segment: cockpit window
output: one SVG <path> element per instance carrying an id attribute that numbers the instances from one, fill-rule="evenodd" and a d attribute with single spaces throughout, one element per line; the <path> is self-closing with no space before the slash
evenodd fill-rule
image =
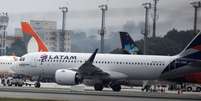
<path id="1" fill-rule="evenodd" d="M 21 56 L 20 61 L 25 61 L 25 59 L 26 58 L 22 57 Z"/>

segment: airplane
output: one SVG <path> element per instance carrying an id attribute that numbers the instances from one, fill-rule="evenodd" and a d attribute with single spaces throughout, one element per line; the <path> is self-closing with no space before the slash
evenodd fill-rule
<path id="1" fill-rule="evenodd" d="M 97 49 L 92 53 L 78 53 L 56 52 L 42 52 L 28 53 L 21 57 L 19 62 L 11 69 L 17 73 L 32 76 L 38 76 L 39 79 L 45 77 L 55 78 L 56 83 L 63 85 L 76 85 L 81 83 L 85 79 L 89 79 L 94 81 L 94 89 L 98 91 L 102 91 L 104 87 L 111 87 L 113 91 L 121 91 L 121 85 L 124 85 L 124 80 L 175 80 L 186 75 L 190 75 L 197 72 L 201 71 L 200 65 L 201 55 L 201 33 L 199 33 L 187 46 L 184 50 L 177 55 L 173 56 L 146 55 L 131 55 L 109 54 L 99 54 Z M 38 80 L 35 85 L 35 87 L 40 87 L 40 81 Z"/>
<path id="2" fill-rule="evenodd" d="M 20 57 L 16 56 L 0 56 L 0 79 L 1 77 L 4 82 L 7 77 L 12 75 L 15 74 L 13 70 L 12 72 L 12 68 L 11 70 L 10 68 L 19 61 Z M 48 51 L 48 49 L 40 38 L 37 33 L 32 31 L 33 30 L 29 30 L 27 31 L 28 27 L 26 24 L 28 23 L 22 23 L 23 28 L 24 28 L 23 32 L 27 32 L 27 33 L 26 34 L 31 36 L 31 38 L 33 38 L 35 43 L 37 43 L 37 48 L 38 50 L 36 51 L 40 52 L 38 51 L 43 52 L 41 51 L 46 52 Z M 29 48 L 29 45 L 28 46 Z"/>

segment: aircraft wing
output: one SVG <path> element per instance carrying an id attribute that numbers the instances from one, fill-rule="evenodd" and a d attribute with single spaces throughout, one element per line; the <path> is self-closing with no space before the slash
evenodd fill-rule
<path id="1" fill-rule="evenodd" d="M 97 53 L 98 49 L 97 48 L 94 52 L 86 62 L 79 67 L 78 71 L 81 76 L 85 79 L 86 78 L 98 78 L 96 77 L 101 78 L 105 78 L 103 79 L 108 78 L 109 78 L 109 74 L 105 72 L 99 68 L 94 65 L 93 66 L 93 62 Z"/>

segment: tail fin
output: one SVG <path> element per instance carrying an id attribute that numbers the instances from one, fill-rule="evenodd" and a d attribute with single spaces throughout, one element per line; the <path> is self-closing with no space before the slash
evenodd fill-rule
<path id="1" fill-rule="evenodd" d="M 37 42 L 38 48 L 38 52 L 47 52 L 48 50 L 48 49 L 37 33 L 36 33 L 28 22 L 21 22 L 22 32 L 27 34 L 28 35 L 32 36 L 35 40 Z"/>
<path id="2" fill-rule="evenodd" d="M 195 60 L 201 60 L 201 32 L 199 32 L 187 46 L 183 51 L 179 54 L 181 58 L 183 58 Z"/>
<path id="3" fill-rule="evenodd" d="M 121 44 L 123 49 L 127 50 L 129 53 L 134 54 L 140 54 L 141 53 L 139 48 L 137 46 L 133 40 L 127 32 L 119 32 L 120 34 Z"/>

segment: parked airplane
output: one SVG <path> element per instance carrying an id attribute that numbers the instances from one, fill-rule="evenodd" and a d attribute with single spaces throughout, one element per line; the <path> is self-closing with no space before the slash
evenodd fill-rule
<path id="1" fill-rule="evenodd" d="M 19 61 L 20 57 L 16 56 L 0 56 L 0 77 L 3 78 L 8 76 L 9 75 L 14 73 L 10 68 L 11 66 L 15 64 L 15 63 Z M 33 39 L 34 38 L 35 41 L 33 42 L 36 42 L 38 45 L 37 50 L 38 48 L 38 52 L 47 52 L 48 50 L 46 46 L 45 45 L 41 39 L 40 41 L 40 38 L 37 33 L 32 30 L 31 31 L 28 25 L 27 24 L 29 23 L 23 22 L 22 25 L 23 29 L 22 31 L 26 33 L 28 34 L 26 35 L 30 35 Z"/>
<path id="2" fill-rule="evenodd" d="M 94 81 L 94 86 L 95 90 L 101 91 L 104 87 L 111 87 L 115 91 L 121 91 L 121 85 L 124 85 L 124 80 L 173 80 L 195 72 L 201 71 L 200 65 L 201 55 L 201 47 L 200 49 L 201 41 L 201 34 L 199 33 L 181 53 L 177 55 L 173 56 L 168 56 L 146 55 L 133 55 L 101 54 L 97 54 L 97 48 L 92 55 L 89 53 L 76 53 L 54 52 L 43 52 L 29 53 L 21 57 L 20 61 L 17 65 L 12 67 L 12 70 L 16 72 L 16 73 L 33 76 L 38 76 L 39 78 L 48 77 L 54 78 L 58 84 L 65 85 L 75 85 L 81 83 L 85 79 L 90 79 Z M 38 81 L 35 86 L 40 88 L 40 82 Z"/>

